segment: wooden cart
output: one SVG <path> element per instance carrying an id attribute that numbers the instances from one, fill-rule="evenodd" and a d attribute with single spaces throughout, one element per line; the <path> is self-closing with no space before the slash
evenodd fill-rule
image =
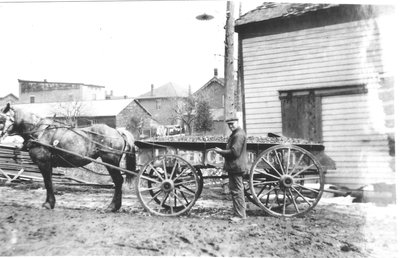
<path id="1" fill-rule="evenodd" d="M 248 161 L 248 171 L 245 175 L 245 193 L 248 199 L 272 216 L 283 217 L 292 217 L 307 213 L 316 206 L 324 191 L 324 175 L 328 169 L 334 168 L 334 163 L 324 152 L 324 146 L 319 144 L 295 144 L 261 143 L 247 143 Z M 211 168 L 217 169 L 222 168 L 224 159 L 212 149 L 216 147 L 225 148 L 226 143 L 222 142 L 143 141 L 136 141 L 137 148 L 139 146 L 138 161 L 140 168 L 137 180 L 137 194 L 141 203 L 150 213 L 163 216 L 174 216 L 182 214 L 190 210 L 201 195 L 204 180 L 217 177 L 215 176 L 202 176 L 202 169 Z M 216 176 L 223 179 L 227 175 Z"/>

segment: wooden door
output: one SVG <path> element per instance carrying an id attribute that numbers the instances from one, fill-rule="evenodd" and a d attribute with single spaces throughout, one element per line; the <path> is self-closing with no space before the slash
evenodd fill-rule
<path id="1" fill-rule="evenodd" d="M 282 114 L 282 131 L 284 136 L 288 137 L 305 139 L 318 142 L 322 141 L 321 120 L 321 97 L 315 95 L 313 91 L 303 91 L 299 92 L 288 92 L 280 94 Z"/>

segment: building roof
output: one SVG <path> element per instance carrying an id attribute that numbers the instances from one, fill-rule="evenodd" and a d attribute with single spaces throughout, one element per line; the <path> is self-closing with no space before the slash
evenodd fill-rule
<path id="1" fill-rule="evenodd" d="M 63 82 L 52 82 L 45 80 L 41 81 L 37 81 L 25 80 L 18 79 L 18 82 L 21 84 L 38 84 L 45 85 L 43 84 L 56 85 L 62 85 L 66 86 L 71 85 L 78 85 L 92 87 L 105 88 L 105 86 L 96 85 L 90 84 L 79 83 Z"/>
<path id="2" fill-rule="evenodd" d="M 0 100 L 3 100 L 9 98 L 13 98 L 17 100 L 20 99 L 13 94 L 14 93 L 10 93 L 4 96 L 5 97 L 0 97 Z"/>
<path id="3" fill-rule="evenodd" d="M 295 16 L 299 16 L 306 13 L 313 12 L 318 10 L 330 8 L 335 6 L 339 6 L 339 4 L 321 4 L 299 3 L 281 3 L 265 2 L 260 6 L 255 9 L 248 12 L 240 17 L 236 21 L 236 26 L 244 25 L 250 23 L 258 22 L 271 19 L 278 18 L 285 18 Z"/>
<path id="4" fill-rule="evenodd" d="M 216 83 L 222 86 L 223 88 L 224 86 L 224 78 L 218 78 L 214 76 L 213 78 L 212 78 L 204 85 L 195 92 L 192 94 L 196 95 L 197 94 L 206 88 L 210 85 L 215 82 Z"/>
<path id="5" fill-rule="evenodd" d="M 141 99 L 162 98 L 183 97 L 187 97 L 189 93 L 189 89 L 185 89 L 175 83 L 171 82 L 169 82 L 157 88 L 154 88 L 153 92 L 151 90 L 148 92 L 137 97 L 137 99 Z"/>
<path id="6" fill-rule="evenodd" d="M 73 109 L 74 105 L 79 107 L 81 110 L 81 114 L 78 116 L 88 116 L 92 117 L 109 116 L 116 116 L 131 103 L 135 101 L 138 106 L 142 108 L 146 113 L 150 114 L 143 106 L 134 99 L 130 98 L 131 99 L 104 100 L 85 101 L 71 102 L 63 102 L 41 103 L 17 104 L 13 106 L 18 107 L 28 110 L 33 113 L 41 117 L 53 117 L 55 114 L 59 116 L 66 111 Z"/>

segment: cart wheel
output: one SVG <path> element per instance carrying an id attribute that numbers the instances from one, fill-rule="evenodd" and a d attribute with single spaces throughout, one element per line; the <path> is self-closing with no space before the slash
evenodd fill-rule
<path id="1" fill-rule="evenodd" d="M 204 184 L 204 180 L 202 172 L 199 166 L 198 168 L 197 165 L 195 168 L 197 172 L 198 180 L 199 178 L 199 185 L 198 194 L 199 198 L 201 194 L 202 193 Z"/>
<path id="2" fill-rule="evenodd" d="M 252 203 L 258 206 L 259 205 L 253 196 L 252 192 L 251 191 L 250 183 L 249 179 L 249 175 L 245 175 L 243 178 L 244 192 L 245 195 L 247 199 L 248 200 Z"/>
<path id="3" fill-rule="evenodd" d="M 140 201 L 147 211 L 155 215 L 168 216 L 176 216 L 188 212 L 200 195 L 201 183 L 194 167 L 181 157 L 173 155 L 162 155 L 155 158 L 142 167 L 137 179 L 137 195 Z"/>
<path id="4" fill-rule="evenodd" d="M 279 217 L 291 217 L 300 215 L 306 213 L 315 207 L 322 195 L 324 188 L 324 175 L 322 167 L 314 155 L 304 149 L 297 146 L 289 145 L 276 145 L 262 152 L 257 158 L 253 164 L 250 173 L 250 188 L 253 200 L 264 210 L 271 215 Z"/>

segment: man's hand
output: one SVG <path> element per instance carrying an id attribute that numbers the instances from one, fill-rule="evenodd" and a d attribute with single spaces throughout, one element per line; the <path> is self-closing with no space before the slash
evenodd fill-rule
<path id="1" fill-rule="evenodd" d="M 223 150 L 217 147 L 213 149 L 218 153 L 219 153 Z"/>

